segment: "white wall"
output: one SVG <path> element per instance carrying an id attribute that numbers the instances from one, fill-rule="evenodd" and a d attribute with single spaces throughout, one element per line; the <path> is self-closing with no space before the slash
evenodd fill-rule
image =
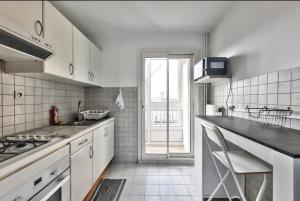
<path id="1" fill-rule="evenodd" d="M 300 66 L 300 2 L 257 2 L 235 2 L 231 8 L 210 35 L 210 56 L 224 56 L 231 57 L 230 64 L 233 74 L 233 79 L 240 79 L 252 76 L 294 67 Z"/>
<path id="2" fill-rule="evenodd" d="M 103 79 L 102 87 L 136 87 L 138 84 L 138 68 L 141 68 L 141 53 L 142 49 L 153 48 L 186 48 L 201 49 L 203 45 L 202 34 L 183 34 L 179 35 L 175 34 L 169 35 L 165 34 L 163 35 L 125 36 L 118 38 L 114 37 L 110 38 L 104 38 L 101 45 L 102 51 L 101 81 Z"/>

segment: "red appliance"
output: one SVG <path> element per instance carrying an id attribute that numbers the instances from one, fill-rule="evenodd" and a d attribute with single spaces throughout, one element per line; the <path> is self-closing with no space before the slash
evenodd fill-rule
<path id="1" fill-rule="evenodd" d="M 56 125 L 58 122 L 58 108 L 54 106 L 52 106 L 52 108 L 50 110 L 50 124 L 52 125 Z"/>

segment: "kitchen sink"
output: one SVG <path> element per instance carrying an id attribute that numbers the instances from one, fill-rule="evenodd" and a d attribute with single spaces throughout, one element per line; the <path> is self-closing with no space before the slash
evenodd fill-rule
<path id="1" fill-rule="evenodd" d="M 100 122 L 102 120 L 98 121 L 88 121 L 85 120 L 81 121 L 75 121 L 65 122 L 61 122 L 56 125 L 60 126 L 89 126 L 96 123 Z"/>

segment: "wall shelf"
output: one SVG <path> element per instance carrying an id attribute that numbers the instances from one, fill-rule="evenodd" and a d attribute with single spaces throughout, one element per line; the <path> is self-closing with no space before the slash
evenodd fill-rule
<path id="1" fill-rule="evenodd" d="M 200 78 L 193 83 L 212 83 L 226 80 L 230 78 L 228 75 L 211 76 L 210 76 L 209 75 L 201 78 Z"/>

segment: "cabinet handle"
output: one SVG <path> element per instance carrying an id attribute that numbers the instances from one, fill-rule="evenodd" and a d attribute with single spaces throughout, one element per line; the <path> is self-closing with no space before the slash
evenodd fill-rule
<path id="1" fill-rule="evenodd" d="M 85 139 L 77 144 L 79 145 L 79 146 L 87 142 L 88 140 L 89 139 Z"/>
<path id="2" fill-rule="evenodd" d="M 107 127 L 105 129 L 105 133 L 104 137 L 107 137 L 109 135 L 109 131 Z"/>
<path id="3" fill-rule="evenodd" d="M 35 31 L 38 36 L 41 36 L 43 32 L 43 26 L 40 20 L 36 20 L 34 25 Z"/>
<path id="4" fill-rule="evenodd" d="M 69 71 L 70 75 L 73 75 L 74 71 L 74 67 L 72 63 L 70 63 L 69 66 Z"/>
<path id="5" fill-rule="evenodd" d="M 88 80 L 91 80 L 91 74 L 89 70 L 88 73 Z"/>
<path id="6" fill-rule="evenodd" d="M 95 80 L 94 79 L 94 73 L 92 71 L 91 76 L 92 76 L 91 81 Z"/>
<path id="7" fill-rule="evenodd" d="M 90 158 L 93 158 L 94 153 L 93 146 L 90 146 L 89 155 Z"/>

